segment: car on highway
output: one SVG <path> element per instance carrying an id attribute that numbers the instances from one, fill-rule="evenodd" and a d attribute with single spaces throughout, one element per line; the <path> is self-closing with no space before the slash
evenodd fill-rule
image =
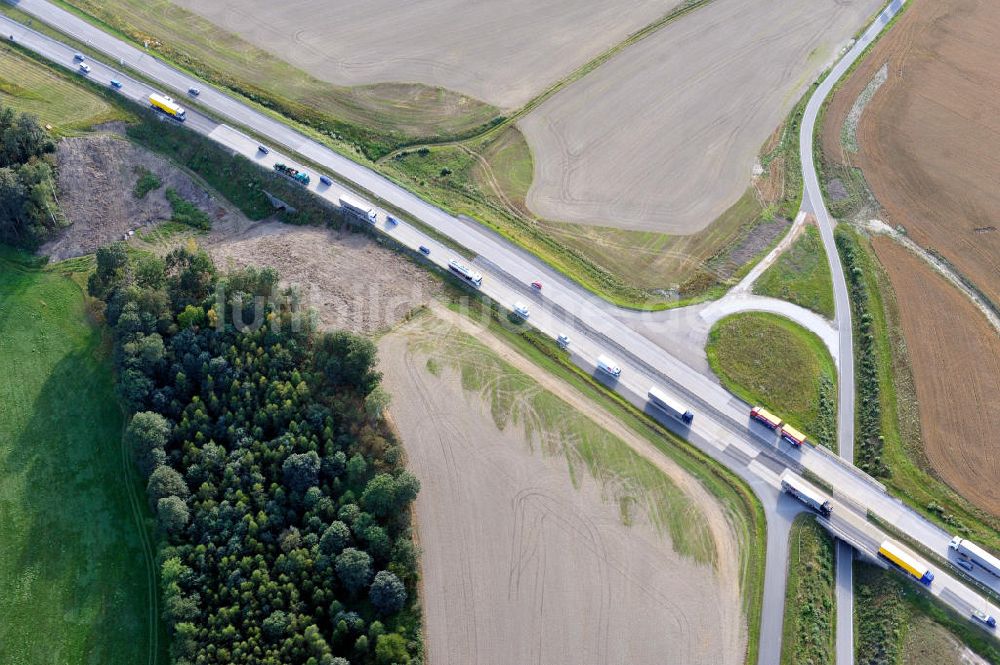
<path id="1" fill-rule="evenodd" d="M 258 148 L 258 152 L 265 155 L 269 154 L 269 149 L 263 145 L 259 145 Z"/>
<path id="2" fill-rule="evenodd" d="M 190 87 L 188 90 L 188 94 L 192 96 L 197 96 L 201 93 L 199 89 L 194 87 Z"/>
<path id="3" fill-rule="evenodd" d="M 531 286 L 535 289 L 539 291 L 541 291 L 543 287 L 542 288 L 542 284 L 540 281 L 536 280 L 531 283 Z"/>
<path id="4" fill-rule="evenodd" d="M 110 84 L 113 88 L 117 89 L 121 89 L 122 87 L 122 83 L 116 79 L 111 79 Z"/>
<path id="5" fill-rule="evenodd" d="M 515 314 L 522 319 L 526 319 L 529 318 L 529 310 L 527 306 L 520 302 L 515 302 L 513 310 Z"/>
<path id="6" fill-rule="evenodd" d="M 74 56 L 74 61 L 79 61 L 81 62 L 85 60 L 85 57 L 80 53 L 75 53 Z"/>
<path id="7" fill-rule="evenodd" d="M 386 214 L 386 221 L 387 225 L 392 226 L 398 225 L 398 221 L 394 216 Z"/>
<path id="8" fill-rule="evenodd" d="M 327 186 L 331 186 L 333 183 L 332 179 L 324 175 L 321 175 L 319 179 L 322 184 Z"/>
<path id="9" fill-rule="evenodd" d="M 421 245 L 418 250 L 425 255 L 429 255 L 431 252 L 430 248 L 426 246 Z"/>
<path id="10" fill-rule="evenodd" d="M 87 64 L 82 62 L 79 66 L 79 71 L 84 74 L 89 74 L 91 71 L 91 67 Z"/>
<path id="11" fill-rule="evenodd" d="M 990 628 L 995 628 L 997 624 L 996 618 L 981 610 L 976 609 L 972 611 L 972 618 Z"/>
<path id="12" fill-rule="evenodd" d="M 570 340 L 569 336 L 565 334 L 560 334 L 557 339 L 557 345 L 561 348 L 566 349 L 570 344 Z"/>

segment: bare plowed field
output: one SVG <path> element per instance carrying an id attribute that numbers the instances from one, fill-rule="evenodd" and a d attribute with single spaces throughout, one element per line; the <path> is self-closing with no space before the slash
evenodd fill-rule
<path id="1" fill-rule="evenodd" d="M 527 201 L 531 210 L 542 217 L 565 221 L 689 235 L 703 229 L 740 198 L 751 182 L 751 172 L 759 150 L 823 67 L 881 4 L 883 0 L 854 0 L 807 2 L 796 0 L 716 0 L 624 51 L 592 73 L 564 89 L 518 123 L 533 151 L 536 176 Z"/>
<path id="2" fill-rule="evenodd" d="M 996 435 L 1000 428 L 1000 339 L 982 314 L 950 284 L 917 256 L 885 237 L 877 237 L 873 243 L 879 259 L 888 273 L 898 301 L 902 329 L 912 367 L 919 406 L 922 437 L 928 461 L 942 479 L 975 505 L 995 515 L 1000 515 L 1000 440 Z"/>
<path id="3" fill-rule="evenodd" d="M 983 291 L 995 303 L 1000 303 L 1000 115 L 996 111 L 1000 98 L 1000 6 L 995 0 L 941 0 L 934 2 L 914 2 L 833 99 L 824 126 L 823 146 L 827 156 L 861 168 L 874 194 L 884 210 L 884 221 L 894 226 L 902 225 L 911 238 L 926 248 L 936 250 Z M 845 153 L 840 144 L 842 124 L 859 93 L 886 62 L 888 77 L 865 108 L 857 132 L 859 153 Z"/>
<path id="4" fill-rule="evenodd" d="M 340 85 L 358 86 L 375 83 L 419 83 L 451 89 L 505 109 L 520 106 L 562 77 L 676 6 L 679 0 L 546 0 L 512 0 L 499 4 L 485 0 L 425 0 L 417 3 L 397 0 L 350 0 L 331 3 L 327 0 L 306 0 L 290 4 L 265 0 L 173 0 L 193 12 L 323 80 Z"/>
<path id="5" fill-rule="evenodd" d="M 647 466 L 624 439 L 634 435 L 566 385 L 546 375 L 527 377 L 533 366 L 499 343 L 459 333 L 431 317 L 421 317 L 383 338 L 379 350 L 386 386 L 393 396 L 392 417 L 402 436 L 410 466 L 423 485 L 414 507 L 422 555 L 423 604 L 428 662 L 438 665 L 541 663 L 549 665 L 628 663 L 742 664 L 747 641 L 735 573 L 739 548 L 721 508 L 706 491 L 661 455 L 663 466 L 640 482 L 646 494 L 631 486 Z M 659 509 L 684 515 L 681 528 L 700 538 L 685 545 L 686 556 L 650 515 L 658 509 L 644 504 L 646 497 L 668 495 Z M 611 469 L 625 464 L 635 472 L 617 476 Z M 707 554 L 716 561 L 699 563 Z M 587 460 L 576 456 L 589 449 Z"/>

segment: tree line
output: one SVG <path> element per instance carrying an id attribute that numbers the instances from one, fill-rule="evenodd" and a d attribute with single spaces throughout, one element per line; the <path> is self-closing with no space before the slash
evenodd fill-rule
<path id="1" fill-rule="evenodd" d="M 256 663 L 266 665 L 418 664 L 423 658 L 416 604 L 417 554 L 410 532 L 409 508 L 419 489 L 418 480 L 403 468 L 400 446 L 380 418 L 387 402 L 376 368 L 376 349 L 370 340 L 344 332 L 320 333 L 297 304 L 294 291 L 280 290 L 275 270 L 250 268 L 220 275 L 209 256 L 192 243 L 163 257 L 130 253 L 122 242 L 98 250 L 96 270 L 87 284 L 91 295 L 104 301 L 106 319 L 113 332 L 118 392 L 132 415 L 124 436 L 146 487 L 160 535 L 158 553 L 164 620 L 171 634 L 171 661 L 176 665 Z"/>
<path id="2" fill-rule="evenodd" d="M 66 224 L 55 202 L 55 187 L 52 166 L 46 155 L 55 151 L 55 145 L 34 116 L 17 112 L 11 107 L 0 104 L 0 242 L 27 249 L 35 249 Z"/>

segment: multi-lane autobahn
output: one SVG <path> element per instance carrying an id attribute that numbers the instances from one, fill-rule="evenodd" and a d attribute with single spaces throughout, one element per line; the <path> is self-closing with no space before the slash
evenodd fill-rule
<path id="1" fill-rule="evenodd" d="M 432 250 L 427 259 L 444 267 L 454 253 L 421 230 L 420 224 L 454 240 L 475 255 L 475 263 L 485 274 L 482 292 L 509 309 L 518 300 L 530 308 L 529 323 L 550 336 L 569 334 L 572 359 L 591 370 L 599 353 L 613 357 L 624 370 L 619 380 L 609 385 L 641 408 L 646 408 L 646 392 L 653 384 L 688 404 L 697 415 L 689 428 L 663 417 L 666 424 L 745 479 L 755 489 L 767 509 L 769 524 L 787 523 L 801 507 L 779 493 L 777 477 L 786 468 L 811 471 L 833 487 L 836 507 L 831 522 L 846 530 L 856 529 L 870 511 L 946 561 L 950 536 L 890 495 L 877 482 L 830 452 L 808 446 L 796 451 L 780 443 L 774 433 L 749 421 L 748 406 L 723 389 L 712 377 L 684 363 L 664 348 L 619 322 L 614 307 L 587 292 L 534 257 L 473 222 L 459 219 L 429 204 L 375 172 L 323 146 L 281 122 L 177 70 L 43 0 L 20 0 L 18 7 L 123 66 L 114 68 L 92 60 L 89 79 L 106 86 L 114 78 L 124 83 L 120 93 L 143 104 L 151 92 L 166 92 L 180 98 L 192 85 L 202 89 L 195 108 L 188 111 L 187 126 L 270 169 L 276 160 L 294 164 L 297 158 L 321 166 L 339 181 L 332 186 L 321 185 L 316 177 L 308 189 L 333 202 L 348 189 L 373 196 L 420 223 L 387 225 L 384 212 L 375 226 L 411 249 L 423 245 Z M 774 663 L 779 661 L 785 560 L 767 563 L 759 663 Z M 930 561 L 936 577 L 930 591 L 962 613 L 976 606 L 997 615 L 1000 610 L 950 571 Z M 67 68 L 76 69 L 73 48 L 0 16 L 0 32 L 13 36 L 16 42 Z M 846 355 L 841 334 L 841 385 L 854 378 L 842 363 L 851 357 L 849 309 L 841 271 L 837 308 L 840 331 L 847 330 Z M 807 176 L 804 199 L 818 218 L 829 253 L 832 248 L 832 223 L 823 206 L 818 182 L 811 186 Z M 247 134 L 266 138 L 274 149 L 266 156 L 256 149 L 260 142 Z M 853 414 L 847 425 L 841 421 L 841 438 L 853 430 Z M 879 539 L 881 532 L 871 524 L 865 529 L 870 539 Z M 980 580 L 1000 593 L 1000 580 L 984 578 Z M 545 283 L 542 293 L 529 287 L 535 279 Z M 840 268 L 835 251 L 830 256 L 835 275 Z M 156 91 L 138 78 L 157 82 Z M 133 79 L 124 72 L 131 70 L 142 76 Z M 198 108 L 208 109 L 214 118 L 199 112 Z M 884 12 L 875 23 L 889 21 Z"/>

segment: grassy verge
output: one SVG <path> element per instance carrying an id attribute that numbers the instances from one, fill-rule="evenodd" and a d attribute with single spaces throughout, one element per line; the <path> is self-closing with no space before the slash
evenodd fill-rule
<path id="1" fill-rule="evenodd" d="M 120 448 L 122 420 L 113 387 L 110 362 L 98 328 L 90 324 L 81 287 L 63 273 L 88 267 L 88 261 L 77 261 L 41 270 L 36 260 L 0 247 L 0 396 L 0 529 L 0 615 L 0 661 L 7 663 L 49 663 L 57 653 L 59 662 L 146 663 L 152 649 L 154 658 L 166 663 L 155 610 L 151 630 L 149 574 L 136 519 L 123 474 L 133 473 Z"/>
<path id="2" fill-rule="evenodd" d="M 741 313 L 721 319 L 710 331 L 706 352 L 712 369 L 726 388 L 747 402 L 763 405 L 811 437 L 813 441 L 836 450 L 836 370 L 829 352 L 817 336 L 785 318 L 767 313 Z"/>
<path id="3" fill-rule="evenodd" d="M 157 176 L 144 167 L 137 167 L 138 178 L 133 190 L 134 197 L 138 199 L 142 199 L 150 192 L 160 188 L 162 183 L 158 176 Z"/>
<path id="4" fill-rule="evenodd" d="M 789 250 L 782 254 L 775 263 L 764 272 L 754 285 L 754 293 L 783 299 L 816 312 L 830 319 L 834 317 L 834 305 L 832 283 L 829 267 L 818 229 L 812 225 L 808 225 Z"/>
<path id="5" fill-rule="evenodd" d="M 51 125 L 53 134 L 57 136 L 69 134 L 102 122 L 128 118 L 127 112 L 108 103 L 99 96 L 82 89 L 74 79 L 74 74 L 57 70 L 39 63 L 6 44 L 0 42 L 0 104 L 37 116 L 42 124 Z"/>
<path id="6" fill-rule="evenodd" d="M 790 551 L 783 631 L 781 665 L 832 665 L 835 661 L 835 593 L 834 588 L 835 544 L 829 533 L 819 526 L 812 514 L 801 514 L 794 520 L 790 535 Z"/>
<path id="7" fill-rule="evenodd" d="M 481 322 L 487 323 L 491 331 L 538 365 L 568 383 L 639 435 L 647 439 L 659 450 L 695 477 L 723 503 L 743 546 L 741 553 L 741 588 L 749 633 L 746 663 L 757 663 L 763 583 L 766 534 L 766 520 L 759 499 L 741 479 L 724 466 L 648 417 L 619 395 L 609 390 L 574 364 L 565 352 L 557 347 L 553 340 L 529 329 L 521 331 L 512 330 L 507 322 L 507 315 L 497 307 L 488 305 L 477 295 L 470 298 L 467 292 L 454 289 L 450 307 Z"/>
<path id="8" fill-rule="evenodd" d="M 855 353 L 858 370 L 858 451 L 868 445 L 883 482 L 889 489 L 934 522 L 946 529 L 972 539 L 995 551 L 1000 550 L 1000 519 L 974 506 L 937 477 L 924 454 L 921 441 L 915 389 L 891 283 L 879 264 L 866 238 L 850 230 L 842 228 L 837 231 L 838 247 L 849 247 L 853 257 L 850 264 L 845 260 L 845 271 L 851 286 L 855 325 L 868 321 L 865 331 L 856 331 Z M 863 303 L 864 311 L 859 310 L 858 303 Z"/>
<path id="9" fill-rule="evenodd" d="M 923 635 L 911 635 L 912 627 L 921 625 L 920 620 L 927 620 L 946 630 L 961 642 L 991 662 L 1000 664 L 1000 648 L 992 636 L 972 624 L 968 618 L 960 616 L 913 583 L 908 582 L 897 574 L 872 565 L 855 562 L 855 626 L 857 662 L 874 665 L 900 665 L 908 650 L 912 654 Z"/>

